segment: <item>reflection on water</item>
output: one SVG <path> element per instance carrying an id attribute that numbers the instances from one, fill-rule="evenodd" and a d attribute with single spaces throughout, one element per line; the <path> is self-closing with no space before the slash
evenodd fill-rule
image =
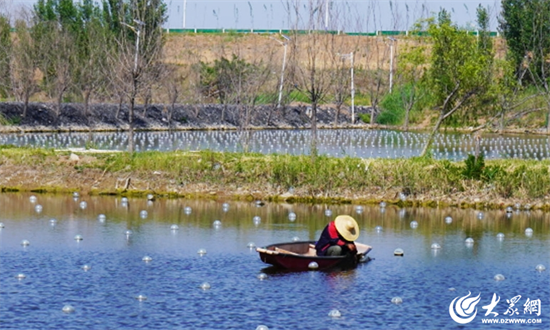
<path id="1" fill-rule="evenodd" d="M 263 130 L 242 132 L 232 131 L 183 131 L 169 132 L 139 132 L 128 134 L 123 132 L 111 133 L 46 133 L 0 134 L 0 145 L 35 146 L 50 148 L 91 148 L 113 150 L 127 150 L 131 148 L 136 151 L 155 150 L 165 151 L 174 150 L 199 150 L 208 149 L 216 151 L 249 152 L 289 154 L 309 154 L 311 145 L 310 130 Z M 419 155 L 428 137 L 426 133 L 379 130 L 342 129 L 334 130 L 319 129 L 317 146 L 319 154 L 337 157 L 347 156 L 369 158 L 407 158 Z M 503 135 L 485 134 L 479 141 L 479 150 L 487 159 L 504 158 L 537 159 L 546 159 L 550 157 L 550 138 L 534 135 Z M 432 151 L 434 158 L 441 159 L 461 160 L 474 153 L 477 139 L 471 134 L 438 134 L 434 141 Z"/>
<path id="2" fill-rule="evenodd" d="M 262 323 L 273 329 L 359 329 L 364 328 L 423 329 L 459 328 L 449 315 L 449 305 L 454 298 L 472 293 L 481 297 L 476 319 L 467 325 L 467 329 L 488 329 L 481 319 L 485 311 L 480 306 L 489 304 L 494 292 L 502 298 L 494 310 L 502 319 L 507 308 L 506 300 L 521 294 L 522 305 L 527 298 L 542 300 L 542 326 L 550 323 L 550 272 L 535 270 L 537 264 L 550 265 L 550 215 L 539 211 L 514 211 L 508 216 L 505 211 L 485 210 L 481 220 L 478 215 L 482 210 L 362 207 L 347 205 L 256 204 L 229 202 L 229 208 L 221 202 L 160 199 L 150 203 L 145 199 L 130 199 L 126 203 L 115 197 L 84 197 L 37 195 L 34 204 L 26 194 L 0 194 L 0 221 L 5 225 L 0 231 L 0 328 L 23 329 L 66 328 L 166 329 L 173 328 L 214 329 L 254 329 Z M 261 246 L 294 239 L 315 240 L 326 223 L 339 214 L 352 214 L 362 228 L 359 241 L 373 246 L 372 260 L 356 269 L 342 272 L 288 272 L 274 271 L 261 262 L 256 252 L 248 247 L 249 242 Z M 331 318 L 328 314 L 334 308 L 342 314 L 340 318 Z M 402 247 L 405 256 L 396 258 L 392 251 Z M 490 329 L 511 329 L 510 325 L 493 324 Z M 74 306 L 74 312 L 65 314 L 62 310 L 65 305 Z M 495 274 L 503 274 L 506 280 L 494 281 Z M 516 318 L 532 318 L 537 316 L 521 313 Z M 402 298 L 402 304 L 391 303 L 396 296 Z M 474 245 L 465 244 L 465 238 L 473 238 Z M 208 290 L 200 289 L 205 282 L 211 286 Z M 441 249 L 431 249 L 433 243 L 438 243 Z M 36 205 L 42 205 L 42 212 L 36 212 Z M 29 246 L 20 245 L 23 240 L 29 240 Z M 532 229 L 532 235 L 525 234 L 527 227 Z"/>

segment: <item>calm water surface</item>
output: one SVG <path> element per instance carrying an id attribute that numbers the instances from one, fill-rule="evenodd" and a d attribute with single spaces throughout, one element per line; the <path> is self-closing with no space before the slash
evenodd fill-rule
<path id="1" fill-rule="evenodd" d="M 550 268 L 550 215 L 542 212 L 517 211 L 507 218 L 505 211 L 483 211 L 483 218 L 474 210 L 364 207 L 364 213 L 357 213 L 354 204 L 345 206 L 270 204 L 257 208 L 254 203 L 229 202 L 229 210 L 224 211 L 221 202 L 177 200 L 158 200 L 150 204 L 144 199 L 131 199 L 127 205 L 114 197 L 83 197 L 38 195 L 35 203 L 30 202 L 28 194 L 0 194 L 0 221 L 5 225 L 0 231 L 0 329 L 254 329 L 261 324 L 276 329 L 550 329 L 550 270 L 536 271 L 538 263 Z M 342 272 L 279 272 L 261 262 L 256 252 L 246 246 L 253 241 L 258 247 L 295 238 L 315 240 L 326 223 L 339 214 L 353 214 L 362 230 L 358 241 L 372 245 L 371 261 L 353 270 Z M 463 326 L 451 320 L 448 307 L 455 298 L 466 296 L 469 292 L 480 297 L 476 319 Z M 537 324 L 483 324 L 486 310 L 480 307 L 490 304 L 494 293 L 501 299 L 492 311 L 499 314 L 496 319 L 542 320 Z M 527 298 L 541 301 L 540 316 L 524 311 Z M 506 301 L 519 295 L 517 316 L 506 315 L 509 305 Z M 331 318 L 328 314 L 333 309 L 340 310 L 341 318 Z M 392 255 L 396 247 L 404 250 L 403 258 Z M 74 313 L 63 313 L 64 305 L 74 306 Z M 288 212 L 296 212 L 296 221 L 289 221 Z M 393 297 L 402 297 L 402 304 L 392 304 Z M 216 229 L 211 223 L 219 219 L 223 225 Z M 199 287 L 207 281 L 211 288 L 205 291 Z M 476 242 L 470 246 L 463 242 L 470 237 Z M 495 281 L 496 274 L 504 274 L 505 280 Z M 432 250 L 431 243 L 438 243 L 442 249 Z M 152 262 L 142 262 L 143 256 L 151 256 Z M 325 216 L 325 209 L 332 209 L 332 217 Z M 258 215 L 262 220 L 256 225 L 252 219 Z M 99 213 L 107 216 L 104 222 L 98 220 Z M 532 236 L 524 234 L 527 227 L 533 230 Z M 257 278 L 260 273 L 268 274 L 266 280 Z M 28 240 L 30 245 L 22 247 L 21 240 Z M 204 248 L 207 253 L 201 256 L 196 252 Z M 142 209 L 147 211 L 147 217 L 139 216 Z M 138 295 L 147 296 L 142 302 L 136 299 Z M 86 208 L 79 207 L 82 200 L 87 202 Z M 179 230 L 170 230 L 173 224 L 178 224 Z M 43 207 L 39 214 L 35 209 L 38 204 Z M 87 272 L 81 268 L 85 265 L 92 266 Z M 17 274 L 25 274 L 26 278 L 18 279 Z M 452 222 L 445 221 L 446 216 L 452 216 Z M 499 233 L 505 234 L 503 239 L 496 238 Z M 74 240 L 80 234 L 84 240 Z"/>

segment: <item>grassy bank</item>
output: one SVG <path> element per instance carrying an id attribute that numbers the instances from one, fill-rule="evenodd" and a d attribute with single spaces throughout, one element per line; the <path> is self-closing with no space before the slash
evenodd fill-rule
<path id="1" fill-rule="evenodd" d="M 256 200 L 261 199 L 277 201 L 321 203 L 377 203 L 381 201 L 406 205 L 502 208 L 516 203 L 527 204 L 539 209 L 550 209 L 550 161 L 512 160 L 491 160 L 480 166 L 459 162 L 426 158 L 400 159 L 373 159 L 316 157 L 304 156 L 225 153 L 207 151 L 195 152 L 91 153 L 72 154 L 68 152 L 56 152 L 52 150 L 2 147 L 0 151 L 0 186 L 3 191 L 65 192 L 73 191 L 92 194 L 140 195 L 150 193 L 171 197 Z"/>

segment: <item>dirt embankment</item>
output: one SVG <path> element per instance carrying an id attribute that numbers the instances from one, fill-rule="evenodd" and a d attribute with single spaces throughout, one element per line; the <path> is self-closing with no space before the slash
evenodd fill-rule
<path id="1" fill-rule="evenodd" d="M 204 129 L 237 129 L 245 127 L 256 129 L 298 129 L 311 127 L 311 108 L 306 105 L 294 105 L 278 108 L 274 106 L 258 106 L 253 109 L 248 109 L 244 106 L 225 106 L 216 104 L 188 105 L 177 104 L 172 112 L 169 105 L 154 104 L 147 107 L 146 112 L 141 104 L 135 108 L 133 124 L 135 130 L 181 130 Z M 106 131 L 127 130 L 129 113 L 127 106 L 123 106 L 120 110 L 117 104 L 97 104 L 91 105 L 87 114 L 84 113 L 84 108 L 82 104 L 64 104 L 58 117 L 55 113 L 55 104 L 43 103 L 31 103 L 24 118 L 22 115 L 23 107 L 22 103 L 0 103 L 0 114 L 9 124 L 0 127 L 0 132 L 77 131 Z M 336 123 L 336 109 L 332 107 L 321 107 L 317 112 L 317 123 L 319 128 L 336 127 L 350 127 L 351 116 L 349 107 L 342 107 Z M 371 110 L 366 107 L 355 107 L 356 126 L 365 126 L 358 118 L 358 114 L 366 113 Z"/>

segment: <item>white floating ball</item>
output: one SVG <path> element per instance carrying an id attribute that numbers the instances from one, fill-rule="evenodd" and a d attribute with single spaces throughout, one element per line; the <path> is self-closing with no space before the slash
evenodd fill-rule
<path id="1" fill-rule="evenodd" d="M 453 287 L 452 287 L 447 290 L 451 291 L 455 291 L 457 290 Z"/>
<path id="2" fill-rule="evenodd" d="M 494 277 L 494 280 L 497 281 L 501 281 L 505 280 L 505 279 L 504 275 L 500 274 L 496 274 Z"/>
<path id="3" fill-rule="evenodd" d="M 4 223 L 0 222 L 0 229 L 4 228 L 5 227 Z"/>
<path id="4" fill-rule="evenodd" d="M 153 201 L 155 198 L 156 197 L 152 194 L 148 194 L 147 196 L 147 200 L 149 201 Z"/>
<path id="5" fill-rule="evenodd" d="M 211 287 L 209 283 L 205 282 L 201 284 L 200 287 L 203 290 L 209 290 Z"/>
<path id="6" fill-rule="evenodd" d="M 228 212 L 230 207 L 231 206 L 227 203 L 223 203 L 222 206 L 222 207 L 223 212 Z"/>
<path id="7" fill-rule="evenodd" d="M 79 241 L 83 240 L 83 239 L 82 235 L 77 235 L 73 238 L 77 241 Z"/>
<path id="8" fill-rule="evenodd" d="M 470 244 L 474 244 L 474 239 L 472 238 L 466 238 L 465 240 L 465 244 L 472 245 Z"/>
<path id="9" fill-rule="evenodd" d="M 432 243 L 431 248 L 432 249 L 441 249 L 441 248 L 440 244 L 436 243 Z"/>
<path id="10" fill-rule="evenodd" d="M 20 280 L 25 279 L 26 277 L 26 275 L 21 273 L 20 273 L 16 275 L 16 278 Z"/>
<path id="11" fill-rule="evenodd" d="M 79 198 L 80 196 L 78 192 L 73 192 L 73 198 Z"/>
<path id="12" fill-rule="evenodd" d="M 31 243 L 27 240 L 22 240 L 21 243 L 22 246 L 29 246 L 30 244 Z"/>
<path id="13" fill-rule="evenodd" d="M 546 268 L 543 264 L 538 264 L 535 268 L 537 271 L 541 272 L 546 270 Z"/>
<path id="14" fill-rule="evenodd" d="M 261 218 L 258 216 L 254 216 L 253 218 L 253 222 L 256 226 L 257 225 L 261 223 Z"/>
<path id="15" fill-rule="evenodd" d="M 250 242 L 247 244 L 247 248 L 252 249 L 254 249 L 256 246 L 254 242 Z"/>
<path id="16" fill-rule="evenodd" d="M 153 259 L 149 256 L 144 256 L 142 259 L 143 262 L 151 262 L 152 260 Z"/>
<path id="17" fill-rule="evenodd" d="M 509 207 L 506 207 L 506 213 L 512 213 L 513 212 L 513 208 L 511 206 L 507 206 Z"/>
<path id="18" fill-rule="evenodd" d="M 418 227 L 418 222 L 413 220 L 412 222 L 411 220 L 410 227 L 414 229 Z"/>
<path id="19" fill-rule="evenodd" d="M 87 203 L 86 201 L 82 201 L 79 203 L 79 207 L 82 209 L 86 209 L 87 207 Z"/>
<path id="20" fill-rule="evenodd" d="M 144 219 L 148 217 L 148 212 L 146 210 L 142 210 L 141 212 L 140 210 L 140 216 L 143 220 Z"/>
<path id="21" fill-rule="evenodd" d="M 505 238 L 505 235 L 503 233 L 499 233 L 496 235 L 497 239 L 501 240 Z"/>
<path id="22" fill-rule="evenodd" d="M 381 226 L 376 226 L 375 229 L 376 232 L 382 232 L 383 231 L 383 227 Z"/>
<path id="23" fill-rule="evenodd" d="M 292 239 L 293 242 L 297 242 L 301 240 L 300 239 L 298 236 L 294 236 Z"/>
<path id="24" fill-rule="evenodd" d="M 328 316 L 332 318 L 337 318 L 341 317 L 341 313 L 340 311 L 336 309 L 331 309 L 333 310 L 329 311 Z"/>
<path id="25" fill-rule="evenodd" d="M 141 295 L 141 294 L 135 297 L 135 299 L 139 301 L 143 301 L 147 300 L 147 297 L 145 295 Z"/>
<path id="26" fill-rule="evenodd" d="M 387 205 L 387 203 L 383 201 L 382 202 L 381 201 L 379 205 L 381 208 L 385 208 Z"/>
<path id="27" fill-rule="evenodd" d="M 172 224 L 174 225 L 171 225 L 170 229 L 173 231 L 179 230 L 179 226 L 176 224 Z"/>
<path id="28" fill-rule="evenodd" d="M 363 206 L 359 206 L 361 205 L 355 207 L 356 214 L 357 212 L 357 214 L 361 214 L 365 211 L 364 210 Z"/>
<path id="29" fill-rule="evenodd" d="M 198 250 L 197 253 L 202 256 L 203 255 L 205 255 L 207 253 L 206 250 L 201 248 L 201 249 Z"/>
<path id="30" fill-rule="evenodd" d="M 121 200 L 122 203 L 128 203 L 128 198 L 126 197 L 122 197 Z"/>
<path id="31" fill-rule="evenodd" d="M 516 210 L 520 210 L 521 208 L 521 204 L 520 203 L 516 203 L 514 207 L 515 207 Z"/>
<path id="32" fill-rule="evenodd" d="M 87 265 L 83 265 L 81 268 L 85 271 L 89 271 L 91 268 L 91 266 Z"/>
<path id="33" fill-rule="evenodd" d="M 291 221 L 295 221 L 296 219 L 296 214 L 294 212 L 290 212 L 288 215 L 288 219 Z"/>
<path id="34" fill-rule="evenodd" d="M 73 306 L 69 305 L 65 305 L 64 307 L 63 305 L 62 311 L 65 313 L 72 313 L 76 310 L 75 309 Z"/>
<path id="35" fill-rule="evenodd" d="M 525 231 L 525 235 L 530 236 L 534 235 L 533 234 L 533 229 L 529 228 L 526 228 Z"/>
<path id="36" fill-rule="evenodd" d="M 257 200 L 255 203 L 255 204 L 257 207 L 261 207 L 266 204 L 262 201 L 261 200 Z"/>
<path id="37" fill-rule="evenodd" d="M 332 210 L 328 209 L 326 209 L 325 212 L 325 216 L 329 217 L 332 216 Z"/>
<path id="38" fill-rule="evenodd" d="M 35 211 L 38 213 L 41 213 L 43 209 L 42 205 L 36 205 L 35 207 Z"/>
<path id="39" fill-rule="evenodd" d="M 216 228 L 220 228 L 222 226 L 222 222 L 219 220 L 215 220 L 213 223 L 213 227 Z"/>
<path id="40" fill-rule="evenodd" d="M 98 220 L 103 223 L 104 222 L 106 221 L 106 216 L 104 214 L 100 214 L 99 216 L 98 214 Z"/>
<path id="41" fill-rule="evenodd" d="M 529 204 L 527 204 L 524 206 L 524 210 L 530 210 L 532 206 Z"/>
<path id="42" fill-rule="evenodd" d="M 453 221 L 452 217 L 448 216 L 446 217 L 445 218 L 445 223 L 447 224 L 451 224 Z"/>
<path id="43" fill-rule="evenodd" d="M 256 329 L 257 330 L 269 330 L 269 328 L 267 326 L 263 325 L 258 325 Z"/>
<path id="44" fill-rule="evenodd" d="M 477 215 L 477 217 L 480 221 L 481 220 L 484 218 L 484 213 L 483 212 L 479 212 Z"/>
<path id="45" fill-rule="evenodd" d="M 29 197 L 29 201 L 32 203 L 36 203 L 37 199 L 37 197 L 33 195 Z"/>
<path id="46" fill-rule="evenodd" d="M 312 270 L 315 270 L 319 268 L 319 264 L 318 266 L 317 262 L 313 261 L 308 264 L 308 268 Z"/>
<path id="47" fill-rule="evenodd" d="M 403 301 L 401 297 L 394 297 L 391 299 L 391 303 L 396 304 L 401 304 Z"/>
<path id="48" fill-rule="evenodd" d="M 394 250 L 394 256 L 403 256 L 404 254 L 404 250 L 400 248 L 398 248 Z"/>
<path id="49" fill-rule="evenodd" d="M 184 209 L 184 213 L 187 215 L 190 215 L 192 212 L 192 208 L 188 206 L 187 205 Z"/>
<path id="50" fill-rule="evenodd" d="M 130 230 L 126 230 L 125 233 L 126 236 L 128 236 L 132 235 L 132 231 Z"/>
<path id="51" fill-rule="evenodd" d="M 268 275 L 267 277 L 267 274 L 263 273 L 261 273 L 257 275 L 257 277 L 259 280 L 263 280 L 267 279 Z"/>

